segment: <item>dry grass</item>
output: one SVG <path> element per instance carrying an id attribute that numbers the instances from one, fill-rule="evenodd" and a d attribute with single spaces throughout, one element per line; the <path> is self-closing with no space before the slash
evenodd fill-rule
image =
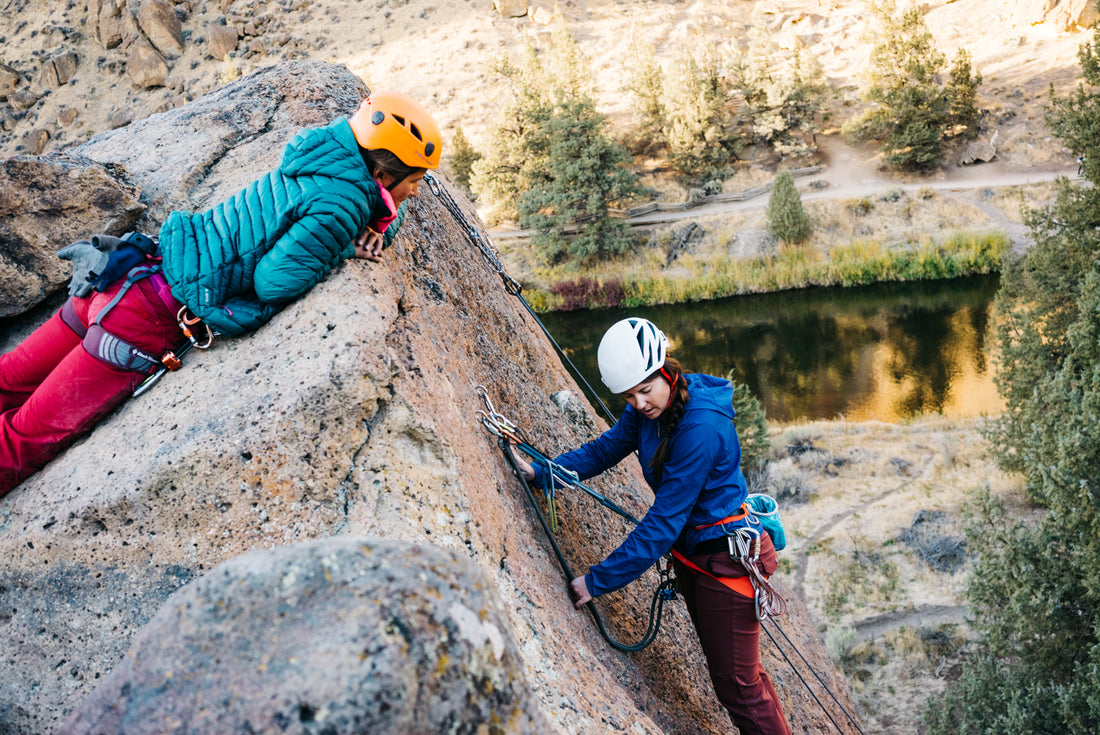
<path id="1" fill-rule="evenodd" d="M 802 583 L 802 595 L 832 654 L 849 678 L 866 731 L 890 735 L 915 732 L 926 698 L 942 689 L 966 640 L 964 590 L 973 562 L 967 559 L 955 572 L 936 572 L 914 545 L 903 540 L 919 512 L 941 519 L 940 533 L 962 535 L 962 511 L 973 491 L 986 485 L 1018 507 L 1022 501 L 1022 479 L 998 470 L 978 429 L 982 419 L 952 419 L 932 415 L 901 424 L 873 422 L 811 422 L 773 428 L 773 450 L 788 478 L 797 470 L 800 481 L 813 487 L 805 502 L 781 504 L 789 545 L 782 555 L 788 584 Z"/>

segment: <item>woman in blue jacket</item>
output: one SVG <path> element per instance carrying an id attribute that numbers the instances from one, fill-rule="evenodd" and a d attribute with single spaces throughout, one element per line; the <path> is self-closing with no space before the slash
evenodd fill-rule
<path id="1" fill-rule="evenodd" d="M 655 499 L 647 514 L 613 553 L 570 583 L 577 607 L 628 584 L 673 549 L 701 573 L 677 563 L 683 594 L 706 657 L 715 692 L 742 734 L 790 735 L 778 697 L 759 661 L 759 624 L 746 571 L 739 560 L 731 556 L 728 534 L 748 525 L 742 508 L 748 492 L 740 465 L 740 446 L 733 423 L 732 387 L 729 381 L 702 374 L 685 374 L 678 362 L 666 354 L 668 342 L 662 332 L 646 319 L 632 318 L 615 323 L 605 334 L 597 351 L 602 381 L 629 404 L 615 425 L 596 439 L 554 460 L 584 480 L 608 469 L 636 451 Z M 769 535 L 761 533 L 760 565 L 769 576 L 778 564 Z M 544 470 L 519 460 L 518 467 L 527 479 L 542 485 Z"/>
<path id="2" fill-rule="evenodd" d="M 301 132 L 286 147 L 279 167 L 227 200 L 201 213 L 173 212 L 162 225 L 155 254 L 130 271 L 116 266 L 124 252 L 142 259 L 142 253 L 125 248 L 137 244 L 153 255 L 151 239 L 131 235 L 108 257 L 101 236 L 66 247 L 60 254 L 75 261 L 71 296 L 62 309 L 11 352 L 0 357 L 0 496 L 35 472 L 127 398 L 148 375 L 164 366 L 179 367 L 173 351 L 186 342 L 185 329 L 193 334 L 238 336 L 257 329 L 289 303 L 306 292 L 345 259 L 356 257 L 377 262 L 404 219 L 406 198 L 415 196 L 427 169 L 438 168 L 442 147 L 440 131 L 431 114 L 405 94 L 375 90 L 351 118 Z"/>

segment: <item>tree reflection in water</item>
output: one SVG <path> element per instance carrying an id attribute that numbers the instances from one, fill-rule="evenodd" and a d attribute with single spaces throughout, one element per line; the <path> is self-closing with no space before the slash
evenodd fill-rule
<path id="1" fill-rule="evenodd" d="M 604 390 L 595 360 L 596 347 L 605 328 L 627 315 L 650 318 L 669 335 L 673 353 L 691 370 L 724 376 L 729 370 L 764 402 L 770 420 L 834 419 L 898 421 L 924 412 L 968 417 L 1002 410 L 993 382 L 988 335 L 997 277 L 907 284 L 885 284 L 853 289 L 821 289 L 742 297 L 684 305 L 544 314 L 547 327 L 611 408 L 620 412 L 625 404 Z"/>

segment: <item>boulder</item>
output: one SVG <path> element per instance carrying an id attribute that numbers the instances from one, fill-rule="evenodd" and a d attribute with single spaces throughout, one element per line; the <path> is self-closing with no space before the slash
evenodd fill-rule
<path id="1" fill-rule="evenodd" d="M 68 83 L 74 75 L 78 66 L 78 58 L 76 54 L 71 52 L 66 52 L 55 56 L 47 60 L 41 68 L 39 76 L 39 85 L 48 88 L 55 88 Z"/>
<path id="2" fill-rule="evenodd" d="M 182 26 L 174 10 L 172 5 L 162 0 L 142 0 L 138 9 L 136 18 L 139 27 L 152 44 L 164 58 L 176 58 L 184 52 Z"/>
<path id="3" fill-rule="evenodd" d="M 144 88 L 164 86 L 168 76 L 169 68 L 165 60 L 161 55 L 145 37 L 140 37 L 133 45 L 126 66 L 126 72 L 131 82 L 135 87 Z"/>
<path id="4" fill-rule="evenodd" d="M 494 7 L 501 16 L 508 17 L 521 17 L 527 14 L 528 10 L 528 5 L 527 0 L 493 0 Z"/>
<path id="5" fill-rule="evenodd" d="M 14 68 L 4 63 L 0 63 L 0 100 L 4 100 L 15 90 L 22 80 L 22 75 Z"/>
<path id="6" fill-rule="evenodd" d="M 122 234 L 131 228 L 144 208 L 138 200 L 138 189 L 119 172 L 79 156 L 57 155 L 44 158 L 18 156 L 0 161 L 0 318 L 27 312 L 66 285 L 71 273 L 71 264 L 56 257 L 56 250 L 91 233 Z"/>
<path id="7" fill-rule="evenodd" d="M 126 0 L 87 0 L 88 25 L 92 30 L 92 34 L 104 49 L 111 49 L 116 47 L 133 34 L 135 29 L 135 22 L 131 14 L 128 10 Z"/>
<path id="8" fill-rule="evenodd" d="M 208 54 L 213 58 L 222 59 L 237 48 L 239 39 L 237 29 L 232 26 L 213 24 L 207 27 Z"/>
<path id="9" fill-rule="evenodd" d="M 476 564 L 489 581 L 541 720 L 529 732 L 728 733 L 682 603 L 666 605 L 662 631 L 654 644 L 639 654 L 622 655 L 605 642 L 586 612 L 575 610 L 564 591 L 565 578 L 494 437 L 482 430 L 476 412 L 485 408 L 476 384 L 484 383 L 496 408 L 520 424 L 544 452 L 556 453 L 593 437 L 605 424 L 584 406 L 582 419 L 565 412 L 551 397 L 563 390 L 580 391 L 524 305 L 504 287 L 493 264 L 496 256 L 473 209 L 440 174 L 419 188 L 402 230 L 380 263 L 346 262 L 253 335 L 189 353 L 181 369 L 126 405 L 0 502 L 0 615 L 6 640 L 0 661 L 0 732 L 53 733 L 77 712 L 114 670 L 155 665 L 145 658 L 126 659 L 154 615 L 178 615 L 170 594 L 241 554 L 336 535 L 437 546 Z M 264 69 L 194 102 L 94 138 L 70 152 L 127 171 L 148 207 L 136 227 L 153 233 L 171 209 L 200 209 L 236 192 L 278 163 L 284 144 L 303 127 L 353 113 L 367 89 L 346 67 L 299 61 Z M 557 541 L 577 570 L 615 549 L 630 528 L 583 496 L 559 492 Z M 826 717 L 771 645 L 763 657 L 796 732 L 827 732 Z M 616 638 L 636 641 L 643 634 L 656 574 L 600 600 L 599 608 Z M 782 623 L 786 634 L 852 712 L 846 688 L 825 653 L 797 598 Z M 653 500 L 636 463 L 628 462 L 592 481 L 636 516 Z M 463 690 L 444 670 L 418 668 L 423 682 L 449 681 L 455 688 L 424 689 L 433 709 L 454 709 Z M 287 732 L 324 732 L 312 700 L 287 722 Z M 225 706 L 225 698 L 194 698 L 177 715 L 184 724 Z M 192 648 L 195 671 L 219 671 L 218 645 Z M 383 609 L 409 610 L 400 603 L 408 584 L 395 573 Z M 380 717 L 389 701 L 367 702 L 365 716 Z M 267 694 L 282 707 L 290 689 L 272 687 Z"/>
<path id="10" fill-rule="evenodd" d="M 994 160 L 997 154 L 994 146 L 992 142 L 987 140 L 976 140 L 968 143 L 960 157 L 959 165 L 971 165 L 979 163 L 986 163 Z"/>
<path id="11" fill-rule="evenodd" d="M 166 732 L 319 732 L 331 733 L 495 732 L 501 735 L 550 731 L 527 686 L 522 663 L 490 579 L 467 555 L 428 545 L 345 536 L 251 552 L 228 561 L 172 594 L 134 642 L 119 666 L 58 733 L 66 735 L 153 735 Z M 218 703 L 196 709 L 195 702 Z"/>
<path id="12" fill-rule="evenodd" d="M 27 89 L 16 89 L 7 94 L 7 101 L 14 111 L 24 111 L 36 105 L 40 96 Z"/>

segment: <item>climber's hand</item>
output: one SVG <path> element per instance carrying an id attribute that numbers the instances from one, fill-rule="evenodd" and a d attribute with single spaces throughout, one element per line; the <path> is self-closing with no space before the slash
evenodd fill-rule
<path id="1" fill-rule="evenodd" d="M 381 256 L 384 245 L 384 236 L 369 227 L 354 240 L 356 258 L 365 259 L 375 262 L 381 262 Z"/>
<path id="2" fill-rule="evenodd" d="M 573 599 L 575 607 L 579 609 L 593 599 L 587 588 L 584 577 L 580 576 L 572 580 L 570 584 L 570 589 Z"/>

